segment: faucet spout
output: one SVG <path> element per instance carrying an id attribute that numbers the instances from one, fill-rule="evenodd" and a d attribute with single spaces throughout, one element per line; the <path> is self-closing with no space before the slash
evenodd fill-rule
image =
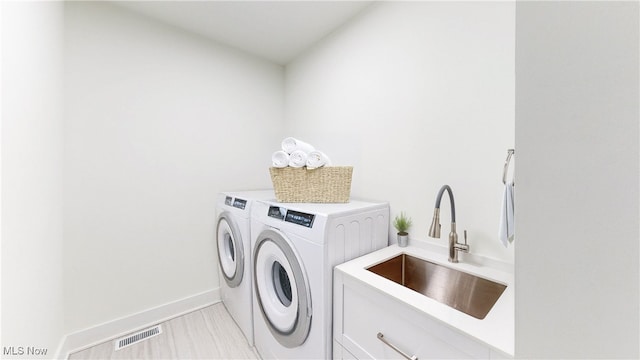
<path id="1" fill-rule="evenodd" d="M 439 191 L 436 200 L 435 208 L 439 209 L 440 208 L 441 200 L 443 196 L 445 191 L 447 191 L 449 197 L 451 208 L 451 222 L 454 223 L 456 222 L 455 203 L 453 194 L 452 190 L 449 185 L 443 185 Z"/>
<path id="2" fill-rule="evenodd" d="M 434 210 L 434 214 L 429 232 L 429 236 L 435 238 L 440 238 L 440 233 L 441 227 L 439 214 L 441 201 L 445 191 L 448 193 L 450 202 L 451 214 L 451 231 L 449 235 L 449 256 L 448 260 L 455 263 L 458 262 L 458 251 L 469 252 L 469 247 L 467 243 L 466 232 L 465 233 L 465 244 L 458 243 L 458 236 L 456 232 L 455 207 L 455 203 L 453 193 L 449 185 L 443 185 L 436 196 L 436 201 Z"/>

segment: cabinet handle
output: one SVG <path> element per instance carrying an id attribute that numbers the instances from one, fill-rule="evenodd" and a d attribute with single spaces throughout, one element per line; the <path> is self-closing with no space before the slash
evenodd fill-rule
<path id="1" fill-rule="evenodd" d="M 377 334 L 377 338 L 392 349 L 401 355 L 408 360 L 418 360 L 417 356 L 415 355 L 410 356 L 401 350 L 396 346 L 387 341 L 382 333 L 378 332 Z"/>

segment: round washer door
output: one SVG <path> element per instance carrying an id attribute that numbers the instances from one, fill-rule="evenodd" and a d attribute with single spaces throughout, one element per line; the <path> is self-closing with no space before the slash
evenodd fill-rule
<path id="1" fill-rule="evenodd" d="M 244 269 L 244 256 L 242 238 L 239 229 L 228 212 L 222 212 L 218 218 L 217 229 L 217 240 L 218 258 L 222 274 L 229 287 L 237 287 L 242 281 Z"/>
<path id="2" fill-rule="evenodd" d="M 281 232 L 274 230 L 264 230 L 257 238 L 254 250 L 254 284 L 256 292 L 256 298 L 263 317 L 271 333 L 280 344 L 288 348 L 293 348 L 303 344 L 309 333 L 311 322 L 312 312 L 310 288 L 302 263 L 290 243 Z"/>

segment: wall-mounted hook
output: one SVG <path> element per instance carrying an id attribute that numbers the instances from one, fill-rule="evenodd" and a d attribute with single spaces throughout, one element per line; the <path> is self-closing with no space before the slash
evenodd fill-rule
<path id="1" fill-rule="evenodd" d="M 508 154 L 504 165 L 503 176 L 502 180 L 505 185 L 507 181 L 507 176 L 508 170 L 512 156 L 514 155 L 515 151 L 514 149 L 508 149 Z"/>

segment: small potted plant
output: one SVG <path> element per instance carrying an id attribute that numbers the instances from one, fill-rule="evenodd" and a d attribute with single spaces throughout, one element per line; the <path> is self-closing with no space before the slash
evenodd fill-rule
<path id="1" fill-rule="evenodd" d="M 408 218 L 404 212 L 402 212 L 396 216 L 394 220 L 393 225 L 396 229 L 398 231 L 397 235 L 398 245 L 401 247 L 406 247 L 408 244 L 408 234 L 407 230 L 411 227 L 412 223 L 411 218 Z"/>

